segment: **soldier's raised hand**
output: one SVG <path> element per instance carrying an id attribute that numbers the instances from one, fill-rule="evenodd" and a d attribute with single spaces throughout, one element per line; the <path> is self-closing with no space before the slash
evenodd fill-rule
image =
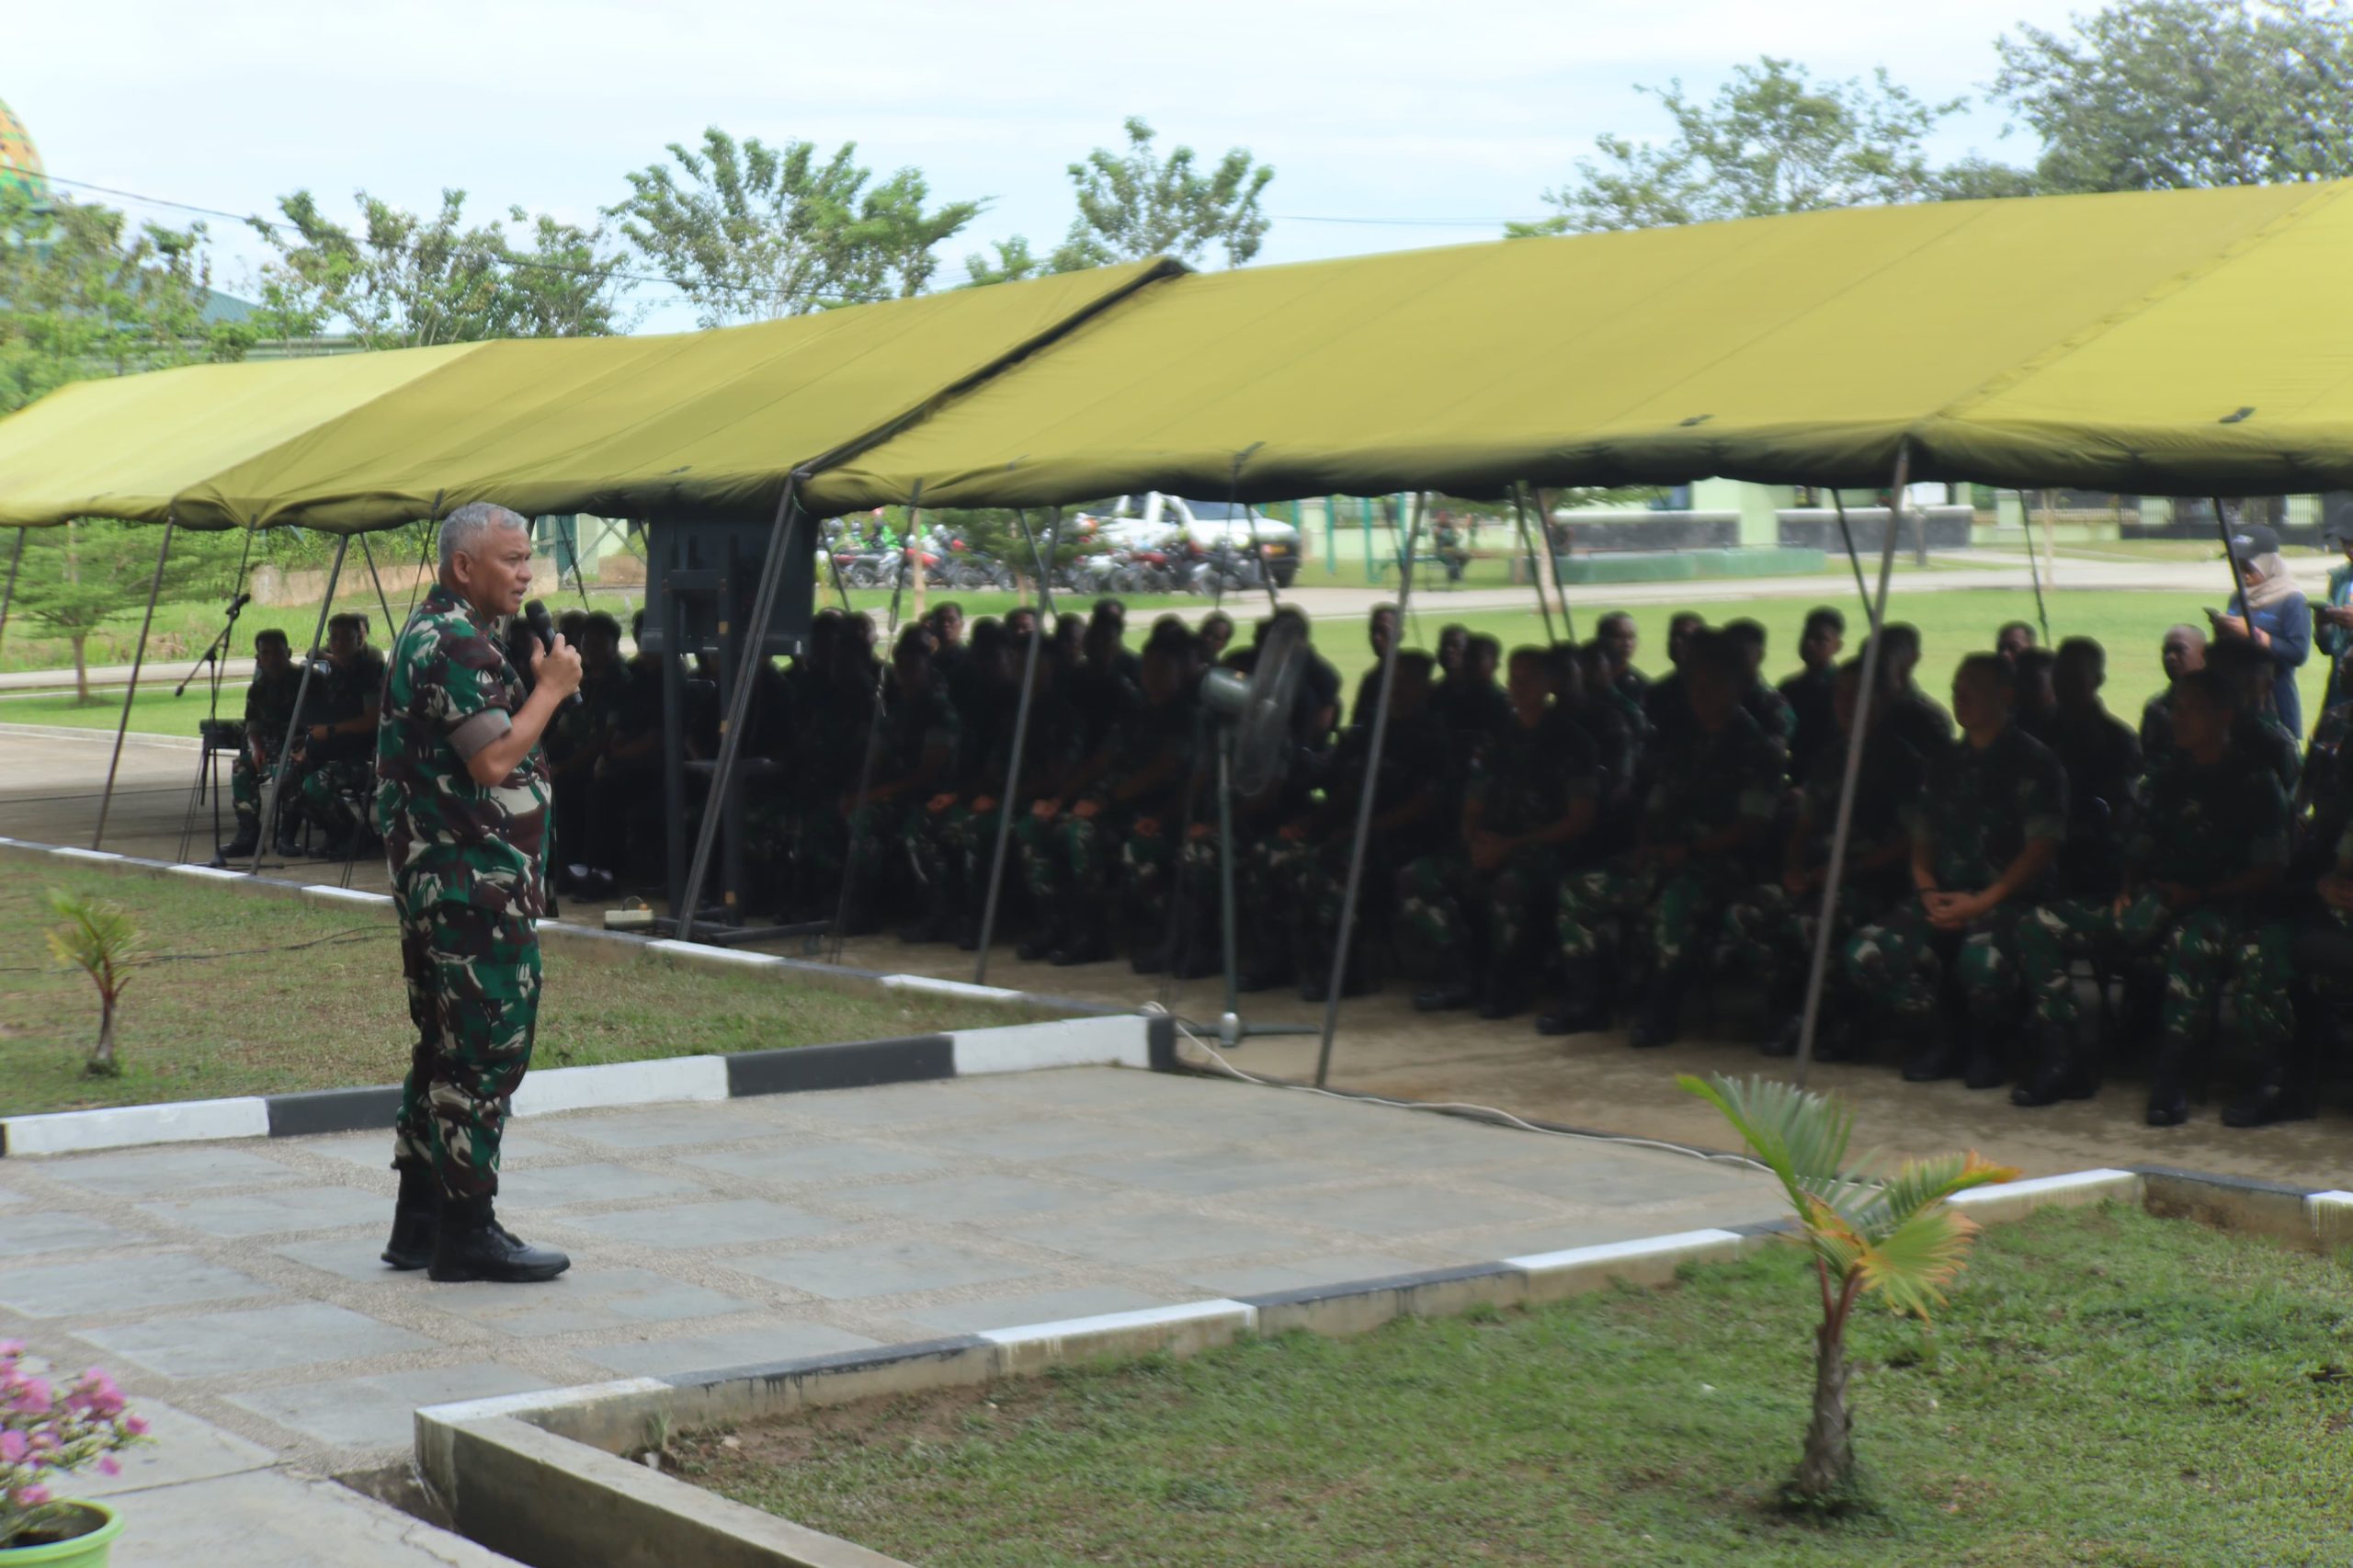
<path id="1" fill-rule="evenodd" d="M 551 645 L 534 652 L 531 661 L 534 687 L 550 687 L 558 699 L 568 697 L 580 687 L 583 676 L 582 660 L 577 651 L 568 646 L 563 634 L 553 636 Z"/>

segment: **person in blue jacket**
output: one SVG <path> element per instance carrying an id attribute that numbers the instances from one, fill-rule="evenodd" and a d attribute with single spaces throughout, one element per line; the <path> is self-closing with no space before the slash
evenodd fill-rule
<path id="1" fill-rule="evenodd" d="M 2344 678 L 2346 655 L 2353 651 L 2353 509 L 2334 511 L 2322 527 L 2323 540 L 2338 548 L 2346 555 L 2344 562 L 2333 568 L 2329 574 L 2325 604 L 2314 608 L 2315 646 L 2331 664 L 2323 703 L 2324 711 L 2347 699 L 2349 694 Z"/>
<path id="2" fill-rule="evenodd" d="M 2229 613 L 2209 612 L 2217 637 L 2245 640 L 2264 653 L 2273 666 L 2276 711 L 2282 723 L 2300 738 L 2303 735 L 2296 672 L 2310 657 L 2313 642 L 2313 615 L 2305 596 L 2295 586 L 2279 552 L 2279 540 L 2275 530 L 2262 524 L 2242 524 L 2233 531 L 2232 542 L 2242 578 L 2241 591 L 2234 597 Z"/>

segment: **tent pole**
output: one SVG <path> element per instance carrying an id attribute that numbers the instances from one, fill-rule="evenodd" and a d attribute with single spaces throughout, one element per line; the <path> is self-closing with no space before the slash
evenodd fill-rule
<path id="1" fill-rule="evenodd" d="M 1040 631 L 1046 630 L 1046 623 L 1054 614 L 1051 581 L 1054 557 L 1059 548 L 1059 528 L 1063 509 L 1058 506 L 1049 509 L 1045 551 L 1040 554 L 1035 536 L 1030 532 L 1024 509 L 1015 509 L 1015 516 L 1031 555 L 1036 571 L 1040 597 Z"/>
<path id="2" fill-rule="evenodd" d="M 440 506 L 445 492 L 438 492 L 424 534 L 418 574 L 412 586 L 412 593 L 407 610 L 398 630 L 404 632 L 410 620 L 414 620 L 417 604 L 423 593 L 423 585 L 430 574 L 437 551 Z"/>
<path id="3" fill-rule="evenodd" d="M 1395 685 L 1394 673 L 1403 636 L 1392 639 L 1381 662 L 1381 700 L 1374 715 L 1344 896 L 1324 1006 L 1314 1085 L 1320 1088 L 1327 1082 L 1339 1009 L 1374 814 L 1378 783 Z M 1411 603 L 1414 561 L 1423 513 L 1425 493 L 1417 491 L 1401 562 L 1400 612 Z"/>
<path id="4" fill-rule="evenodd" d="M 1910 458 L 1908 439 L 1899 440 L 1892 484 L 1890 514 L 1882 542 L 1876 597 L 1869 610 L 1874 632 L 1866 644 L 1860 676 L 1861 699 L 1857 704 L 1847 744 L 1817 926 L 1813 938 L 1796 1059 L 1796 1085 L 1802 1091 L 1805 1087 L 1819 1022 L 1838 899 L 1852 826 L 1854 805 L 1871 715 L 1879 700 L 1878 678 L 1885 639 L 1875 630 L 1883 625 Z"/>
<path id="5" fill-rule="evenodd" d="M 767 561 L 763 562 L 733 687 L 721 726 L 720 749 L 679 906 L 672 911 L 677 939 L 690 942 L 702 886 L 708 871 L 732 778 L 739 759 L 756 673 L 765 656 L 765 643 L 789 555 L 793 527 L 799 517 L 797 496 L 801 475 L 797 472 L 788 476 L 772 525 Z"/>
<path id="6" fill-rule="evenodd" d="M 1265 543 L 1256 531 L 1254 519 L 1246 517 L 1252 551 L 1257 561 L 1271 612 L 1280 608 L 1273 575 L 1267 564 Z M 1232 523 L 1235 510 L 1240 506 L 1239 499 L 1240 481 L 1243 466 L 1249 457 L 1263 446 L 1264 442 L 1255 442 L 1233 456 L 1229 489 L 1228 523 Z"/>
<path id="7" fill-rule="evenodd" d="M 0 590 L 0 636 L 4 636 L 28 529 L 20 526 L 17 530 L 17 536 L 11 553 L 9 567 L 5 588 Z"/>
<path id="8" fill-rule="evenodd" d="M 901 598 L 906 585 L 909 565 L 909 553 L 902 550 L 899 568 L 888 609 L 882 651 L 878 665 L 869 725 L 864 743 L 855 799 L 861 803 L 870 785 L 876 745 L 881 725 L 888 679 L 892 666 Z M 836 914 L 832 926 L 832 946 L 828 961 L 838 964 L 847 939 L 845 927 L 850 903 L 858 839 L 858 812 L 854 810 L 847 825 L 844 862 Z M 921 480 L 916 480 L 911 492 L 909 508 L 911 517 L 920 507 Z"/>
<path id="9" fill-rule="evenodd" d="M 1856 582 L 1859 598 L 1869 618 L 1873 614 L 1871 598 L 1852 535 L 1850 523 L 1844 507 L 1843 495 L 1833 486 L 1831 493 L 1839 529 Z M 1891 513 L 1888 527 L 1894 527 L 1894 516 Z M 1876 631 L 1877 620 L 1871 620 L 1871 629 Z"/>
<path id="10" fill-rule="evenodd" d="M 1545 558 L 1550 562 L 1553 586 L 1565 639 L 1573 642 L 1575 639 L 1569 602 L 1560 577 L 1559 557 L 1553 549 L 1550 532 L 1551 508 L 1540 486 L 1530 486 L 1538 509 L 1536 524 L 1543 541 Z"/>
<path id="11" fill-rule="evenodd" d="M 2245 566 L 2238 555 L 2232 535 L 2233 531 L 2226 518 L 2222 498 L 2218 495 L 2210 498 L 2215 513 L 2217 529 L 2231 568 L 2234 594 L 2239 597 L 2241 604 L 2241 615 L 2252 631 L 2252 610 L 2245 604 Z"/>
<path id="12" fill-rule="evenodd" d="M 276 824 L 282 812 L 282 795 L 292 748 L 300 728 L 302 711 L 351 537 L 347 532 L 340 536 L 310 648 L 304 658 L 290 725 L 276 761 L 270 794 L 261 823 L 261 832 L 255 849 L 251 873 L 257 875 L 263 857 L 272 846 Z"/>
<path id="13" fill-rule="evenodd" d="M 143 664 L 143 656 L 165 574 L 176 520 L 173 516 L 167 516 L 139 638 L 100 804 L 91 847 L 94 851 L 101 847 L 133 703 Z"/>
<path id="14" fill-rule="evenodd" d="M 1025 654 L 1021 696 L 1017 710 L 1006 787 L 1000 798 L 999 818 L 980 934 L 973 983 L 984 984 L 1006 866 L 1029 722 L 1034 701 L 1035 680 L 1040 648 L 1048 634 L 1047 614 L 1041 608 Z M 1055 548 L 1061 511 L 1057 507 L 1050 518 L 1046 553 L 1050 558 Z M 1026 517 L 1017 514 L 1026 538 L 1029 532 Z M 1040 573 L 1041 597 L 1045 578 Z"/>
<path id="15" fill-rule="evenodd" d="M 359 537 L 363 551 L 363 559 L 368 567 L 379 603 L 385 619 L 385 631 L 388 638 L 396 637 L 401 628 L 393 622 L 385 591 L 376 564 L 373 559 L 371 545 L 366 534 L 362 533 Z"/>
<path id="16" fill-rule="evenodd" d="M 2030 578 L 2034 593 L 2042 642 L 2047 646 L 2051 641 L 2049 622 L 2032 524 L 2033 507 L 2025 492 L 2021 491 L 2019 495 Z M 2044 490 L 2046 536 L 2051 527 L 2048 504 L 2048 492 Z"/>
<path id="17" fill-rule="evenodd" d="M 1526 514 L 1526 486 L 1523 482 L 1513 482 L 1513 503 L 1517 531 L 1523 548 L 1532 586 L 1544 625 L 1548 645 L 1559 645 L 1554 632 L 1552 608 L 1545 597 L 1541 572 L 1537 561 Z"/>

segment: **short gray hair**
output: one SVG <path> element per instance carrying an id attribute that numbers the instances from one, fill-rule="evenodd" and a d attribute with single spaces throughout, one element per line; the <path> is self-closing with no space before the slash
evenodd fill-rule
<path id="1" fill-rule="evenodd" d="M 458 553 L 472 553 L 482 537 L 494 528 L 515 528 L 529 533 L 531 520 L 507 507 L 490 502 L 474 502 L 459 506 L 441 523 L 437 539 L 440 568 L 446 572 Z"/>

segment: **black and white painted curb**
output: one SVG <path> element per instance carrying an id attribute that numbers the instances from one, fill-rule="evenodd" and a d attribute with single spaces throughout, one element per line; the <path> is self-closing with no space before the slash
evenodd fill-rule
<path id="1" fill-rule="evenodd" d="M 547 923 L 540 927 L 543 942 L 620 944 L 677 962 L 719 969 L 821 975 L 827 981 L 1084 1016 L 901 1038 L 535 1071 L 528 1076 L 512 1107 L 517 1117 L 665 1102 L 704 1101 L 1091 1065 L 1169 1069 L 1174 1065 L 1174 1028 L 1169 1018 L 1113 1011 L 1067 999 L 920 976 L 847 970 L 763 954 Z M 372 1131 L 390 1127 L 401 1090 L 390 1085 L 0 1117 L 0 1155 L 57 1154 L 148 1144 Z M 217 869 L 0 838 L 0 851 L 32 852 L 131 870 L 228 882 L 266 892 L 392 912 L 389 895 L 329 886 L 298 884 Z"/>

